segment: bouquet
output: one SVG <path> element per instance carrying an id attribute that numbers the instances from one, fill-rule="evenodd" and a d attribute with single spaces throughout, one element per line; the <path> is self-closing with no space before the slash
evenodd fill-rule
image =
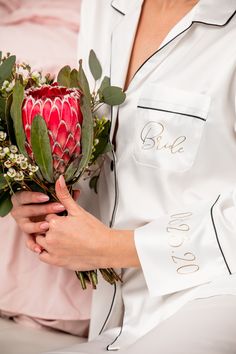
<path id="1" fill-rule="evenodd" d="M 92 49 L 89 56 L 89 67 L 95 83 L 92 93 L 80 59 L 78 69 L 72 69 L 68 66 L 63 67 L 59 72 L 56 81 L 48 74 L 43 76 L 41 72 L 33 71 L 29 65 L 24 63 L 16 64 L 16 56 L 8 54 L 4 57 L 0 54 L 0 216 L 6 216 L 12 209 L 11 196 L 17 191 L 23 190 L 44 192 L 49 196 L 51 201 L 57 201 L 54 185 L 60 175 L 64 175 L 69 191 L 73 193 L 73 186 L 83 175 L 90 179 L 90 187 L 96 189 L 99 168 L 93 169 L 94 164 L 99 165 L 102 155 L 112 148 L 109 141 L 110 121 L 105 117 L 100 117 L 97 113 L 102 104 L 107 104 L 111 106 L 123 103 L 125 99 L 125 95 L 121 88 L 110 85 L 110 79 L 106 76 L 102 79 L 102 67 L 95 53 Z M 87 282 L 96 288 L 97 282 L 97 270 L 91 271 L 75 272 L 85 290 Z M 99 269 L 105 279 L 112 284 L 120 278 L 113 269 Z M 99 89 L 96 87 L 100 81 Z"/>

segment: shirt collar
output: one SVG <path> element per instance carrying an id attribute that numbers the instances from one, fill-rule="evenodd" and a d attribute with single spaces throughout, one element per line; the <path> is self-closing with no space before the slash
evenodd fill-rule
<path id="1" fill-rule="evenodd" d="M 193 21 L 196 22 L 200 22 L 212 25 L 219 26 L 223 26 L 227 24 L 234 15 L 236 11 L 236 4 L 235 0 L 200 0 L 198 4 L 196 5 L 196 9 Z"/>
<path id="2" fill-rule="evenodd" d="M 196 9 L 193 21 L 196 22 L 200 22 L 208 24 L 217 26 L 221 26 L 226 25 L 235 13 L 236 11 L 236 4 L 235 0 L 200 0 L 196 6 Z M 143 0 L 111 0 L 111 6 L 123 15 L 128 14 L 133 8 L 142 4 Z"/>
<path id="3" fill-rule="evenodd" d="M 111 5 L 112 7 L 123 15 L 125 15 L 129 13 L 132 9 L 138 5 L 140 5 L 142 4 L 144 0 L 112 0 L 111 3 Z"/>

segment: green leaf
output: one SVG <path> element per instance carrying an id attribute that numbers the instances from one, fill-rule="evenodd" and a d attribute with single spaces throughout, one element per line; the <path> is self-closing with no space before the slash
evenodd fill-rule
<path id="1" fill-rule="evenodd" d="M 12 94 L 9 95 L 5 97 L 0 97 L 0 117 L 2 120 L 7 121 L 9 119 L 10 115 L 10 110 L 12 102 Z"/>
<path id="2" fill-rule="evenodd" d="M 82 60 L 80 60 L 79 63 L 79 74 L 78 72 L 79 85 L 81 89 L 83 94 L 86 96 L 90 103 L 90 101 L 91 97 L 89 85 L 88 81 L 83 69 L 82 64 Z"/>
<path id="3" fill-rule="evenodd" d="M 9 191 L 6 192 L 0 195 L 0 217 L 3 217 L 9 214 L 12 208 L 11 196 L 9 192 Z"/>
<path id="4" fill-rule="evenodd" d="M 45 194 L 45 189 L 37 184 L 33 181 L 29 181 L 28 183 L 27 181 L 27 185 L 31 191 L 37 192 Z M 51 194 L 47 192 L 48 196 L 49 195 Z M 41 179 L 42 181 L 42 176 Z"/>
<path id="5" fill-rule="evenodd" d="M 94 190 L 96 194 L 98 193 L 97 188 L 98 181 L 99 179 L 99 174 L 98 176 L 94 176 L 90 179 L 89 186 L 90 188 Z"/>
<path id="6" fill-rule="evenodd" d="M 102 93 L 104 89 L 110 86 L 110 78 L 106 76 L 103 79 L 99 89 L 98 90 L 99 98 L 102 99 L 103 95 Z"/>
<path id="7" fill-rule="evenodd" d="M 5 116 L 7 131 L 9 139 L 12 145 L 17 145 L 15 133 L 14 129 L 14 125 L 13 120 L 10 113 L 12 103 L 13 99 L 12 93 L 11 95 L 10 95 L 6 98 L 5 109 Z"/>
<path id="8" fill-rule="evenodd" d="M 12 72 L 14 66 L 16 61 L 16 56 L 11 56 L 4 60 L 0 66 L 0 86 L 2 86 L 3 82 L 6 80 L 10 79 Z"/>
<path id="9" fill-rule="evenodd" d="M 34 156 L 36 163 L 39 167 L 40 171 L 45 179 L 52 184 L 54 182 L 53 169 L 53 162 L 50 143 L 47 127 L 45 122 L 43 118 L 38 114 L 33 120 L 32 124 L 31 133 L 31 143 Z"/>
<path id="10" fill-rule="evenodd" d="M 71 81 L 70 77 L 71 73 L 71 69 L 70 66 L 66 65 L 68 66 L 64 66 L 59 72 L 57 77 L 57 81 L 59 85 L 67 87 L 71 87 L 70 85 Z"/>
<path id="11" fill-rule="evenodd" d="M 91 49 L 89 56 L 89 67 L 93 77 L 95 80 L 96 81 L 100 79 L 102 75 L 102 68 L 100 63 L 94 51 L 92 50 Z"/>
<path id="12" fill-rule="evenodd" d="M 0 190 L 5 189 L 8 185 L 8 184 L 4 176 L 2 175 L 4 174 L 0 174 Z"/>
<path id="13" fill-rule="evenodd" d="M 11 116 L 13 120 L 15 135 L 16 141 L 20 152 L 26 156 L 27 156 L 27 153 L 25 147 L 25 141 L 26 139 L 23 127 L 22 118 L 22 105 L 24 98 L 24 88 L 22 84 L 17 80 L 15 86 L 13 90 L 13 100 L 10 112 L 11 112 Z"/>
<path id="14" fill-rule="evenodd" d="M 0 114 L 1 118 L 5 118 L 5 110 L 6 98 L 0 97 Z"/>
<path id="15" fill-rule="evenodd" d="M 78 75 L 78 71 L 75 69 L 73 69 L 70 74 L 70 87 L 73 88 L 77 88 L 79 86 Z"/>
<path id="16" fill-rule="evenodd" d="M 91 110 L 90 103 L 87 98 L 86 96 L 82 96 L 81 103 L 81 111 L 83 116 L 82 131 L 81 145 L 82 147 L 82 158 L 80 162 L 78 171 L 75 173 L 74 177 L 78 178 L 84 171 L 88 165 L 89 161 L 90 161 L 92 152 L 94 135 L 94 121 L 93 116 Z"/>
<path id="17" fill-rule="evenodd" d="M 2 59 L 2 51 L 0 51 L 0 63 Z"/>
<path id="18" fill-rule="evenodd" d="M 66 182 L 72 181 L 73 177 L 78 170 L 79 168 L 79 166 L 82 156 L 81 156 L 77 158 L 70 164 L 69 165 L 65 173 L 65 176 L 64 177 Z"/>
<path id="19" fill-rule="evenodd" d="M 8 137 L 11 143 L 11 144 L 16 145 L 16 141 L 14 129 L 13 121 L 10 114 L 10 110 L 12 103 L 12 94 L 9 95 L 9 96 L 2 98 L 4 97 L 0 97 L 0 119 L 1 117 L 0 125 L 0 129 L 8 133 Z"/>
<path id="20" fill-rule="evenodd" d="M 110 86 L 103 89 L 102 94 L 102 101 L 107 104 L 111 106 L 114 106 L 122 104 L 125 101 L 126 95 L 122 90 L 120 87 L 112 86 Z"/>

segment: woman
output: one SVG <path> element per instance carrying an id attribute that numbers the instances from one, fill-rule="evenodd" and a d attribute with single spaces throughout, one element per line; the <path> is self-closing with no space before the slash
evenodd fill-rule
<path id="1" fill-rule="evenodd" d="M 29 237 L 28 246 L 37 252 L 39 244 L 44 250 L 39 256 L 41 261 L 71 269 L 88 269 L 108 267 L 122 267 L 123 284 L 114 289 L 100 281 L 100 287 L 95 293 L 90 335 L 92 342 L 64 350 L 60 353 L 100 353 L 117 350 L 123 354 L 159 353 L 164 354 L 214 354 L 234 354 L 236 349 L 234 311 L 236 304 L 235 255 L 235 178 L 236 174 L 235 153 L 235 98 L 236 90 L 235 65 L 236 5 L 234 1 L 226 0 L 223 5 L 222 0 L 178 1 L 165 0 L 101 1 L 97 2 L 86 0 L 83 5 L 80 43 L 82 56 L 86 58 L 91 47 L 97 52 L 114 85 L 123 85 L 127 95 L 126 102 L 111 114 L 112 123 L 111 138 L 115 147 L 115 155 L 108 156 L 100 177 L 97 201 L 100 221 L 76 204 L 69 195 L 62 176 L 56 183 L 57 196 L 68 212 L 68 217 L 48 215 L 43 223 L 30 223 L 31 213 L 44 214 L 44 206 L 40 204 L 39 195 L 31 193 L 21 193 L 13 198 L 14 206 L 13 214 L 22 229 L 31 234 L 46 230 L 46 236 Z M 49 214 L 54 212 L 48 208 Z"/>

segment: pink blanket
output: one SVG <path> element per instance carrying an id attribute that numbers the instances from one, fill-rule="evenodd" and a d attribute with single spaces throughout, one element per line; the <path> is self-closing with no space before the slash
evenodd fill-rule
<path id="1" fill-rule="evenodd" d="M 74 272 L 50 266 L 39 262 L 37 255 L 32 253 L 25 248 L 24 237 L 12 218 L 9 216 L 0 220 L 0 312 L 9 312 L 49 320 L 75 321 L 74 327 L 78 326 L 77 320 L 88 320 L 90 313 L 91 290 L 82 291 Z M 80 0 L 0 0 L 0 50 L 15 53 L 19 59 L 27 61 L 36 69 L 42 69 L 46 71 L 56 72 L 59 68 L 66 64 L 77 65 L 76 60 L 77 39 Z M 73 333 L 80 332 L 75 329 Z"/>
<path id="2" fill-rule="evenodd" d="M 43 69 L 44 71 L 57 72 L 60 67 L 67 64 L 73 66 L 77 66 L 76 55 L 77 39 L 77 35 L 79 27 L 79 16 L 80 0 L 36 0 L 0 0 L 0 50 L 15 53 L 21 61 L 27 60 L 34 69 Z"/>

